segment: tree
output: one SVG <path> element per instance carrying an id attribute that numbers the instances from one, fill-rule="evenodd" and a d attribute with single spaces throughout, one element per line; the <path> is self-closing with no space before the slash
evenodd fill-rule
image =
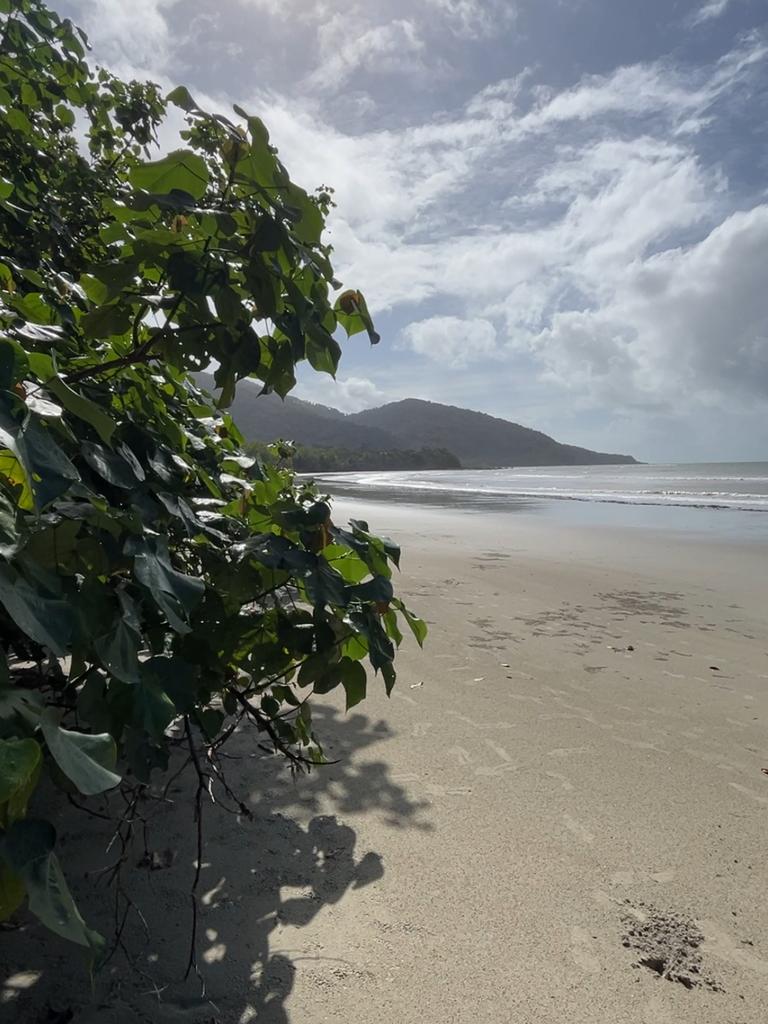
<path id="1" fill-rule="evenodd" d="M 378 340 L 361 293 L 350 289 L 339 296 L 322 230 L 331 200 L 328 189 L 311 196 L 290 180 L 260 119 L 234 107 L 239 123 L 200 109 L 184 87 L 163 98 L 152 83 L 124 82 L 85 63 L 86 36 L 37 0 L 0 0 L 0 574 L 0 920 L 24 903 L 49 927 L 101 958 L 106 942 L 86 926 L 73 902 L 55 852 L 55 828 L 27 812 L 43 775 L 77 805 L 122 786 L 128 808 L 117 828 L 130 830 L 132 810 L 179 746 L 198 779 L 195 813 L 200 843 L 206 788 L 219 785 L 224 798 L 236 799 L 220 769 L 219 750 L 238 726 L 248 723 L 299 769 L 323 763 L 322 747 L 312 731 L 310 695 L 344 687 L 348 709 L 366 696 L 366 661 L 391 691 L 400 615 L 421 644 L 427 628 L 394 596 L 390 573 L 399 549 L 356 520 L 345 530 L 332 523 L 329 504 L 276 461 L 249 457 L 227 409 L 239 380 L 250 375 L 283 397 L 295 384 L 294 367 L 303 358 L 321 372 L 334 374 L 341 354 L 336 328 Z M 161 156 L 154 145 L 169 102 L 187 115 L 180 148 Z M 189 373 L 216 365 L 217 402 L 197 387 Z"/>

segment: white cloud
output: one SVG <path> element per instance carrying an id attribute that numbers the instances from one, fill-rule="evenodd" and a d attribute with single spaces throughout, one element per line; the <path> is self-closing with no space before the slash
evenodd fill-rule
<path id="1" fill-rule="evenodd" d="M 318 41 L 320 49 L 320 63 L 307 80 L 307 85 L 337 91 L 359 68 L 374 73 L 405 71 L 419 67 L 413 57 L 425 48 L 412 19 L 398 19 L 363 29 L 350 22 L 348 15 L 336 13 L 318 28 Z"/>
<path id="2" fill-rule="evenodd" d="M 693 15 L 691 19 L 691 24 L 695 25 L 716 19 L 723 15 L 732 2 L 732 0 L 707 0 Z"/>
<path id="3" fill-rule="evenodd" d="M 719 131 L 766 65 L 766 38 L 754 33 L 710 66 L 683 65 L 668 59 L 620 67 L 556 91 L 536 84 L 543 74 L 529 71 L 484 86 L 455 109 L 421 116 L 404 109 L 396 127 L 352 129 L 335 119 L 336 93 L 371 102 L 354 88 L 358 70 L 431 59 L 428 16 L 463 33 L 471 13 L 493 10 L 488 4 L 432 0 L 364 4 L 341 0 L 333 5 L 303 4 L 314 47 L 305 64 L 319 89 L 298 99 L 283 92 L 262 90 L 238 99 L 264 118 L 291 174 L 309 189 L 322 182 L 335 186 L 337 206 L 329 223 L 337 273 L 346 283 L 364 290 L 374 314 L 385 317 L 403 346 L 435 361 L 428 383 L 430 398 L 460 400 L 454 380 L 473 376 L 477 404 L 483 399 L 482 360 L 494 359 L 485 389 L 497 412 L 500 383 L 523 363 L 528 381 L 537 373 L 552 394 L 563 388 L 572 404 L 667 409 L 738 399 L 749 405 L 768 399 L 764 286 L 758 274 L 768 255 L 765 208 L 734 193 L 725 170 L 711 157 L 710 127 Z M 298 394 L 351 411 L 417 390 L 406 353 L 389 376 L 379 366 L 376 381 L 386 380 L 386 394 L 364 376 L 301 384 Z M 148 37 L 159 54 L 167 44 L 163 15 L 171 12 L 170 0 L 136 0 L 148 13 Z M 110 0 L 107 12 L 119 26 L 122 6 Z M 444 366 L 470 366 L 463 375 L 442 376 Z M 720 133 L 713 137 L 725 162 L 730 155 Z M 297 11 L 297 0 L 285 0 L 277 12 Z M 347 13 L 347 36 L 337 15 Z"/>
<path id="4" fill-rule="evenodd" d="M 354 376 L 333 378 L 322 375 L 315 374 L 300 381 L 293 393 L 297 398 L 333 407 L 345 413 L 352 413 L 383 404 L 391 399 L 369 379 Z"/>
<path id="5" fill-rule="evenodd" d="M 493 323 L 484 319 L 463 319 L 452 316 L 438 316 L 411 323 L 405 327 L 402 333 L 404 344 L 418 354 L 426 357 L 435 362 L 454 367 L 462 367 L 486 357 L 497 355 L 496 332 Z"/>
<path id="6" fill-rule="evenodd" d="M 500 32 L 517 17 L 517 7 L 513 0 L 426 0 L 426 6 L 434 9 L 442 14 L 449 28 L 458 35 L 470 38 L 478 38 Z"/>
<path id="7" fill-rule="evenodd" d="M 692 390 L 706 404 L 719 404 L 725 395 L 768 398 L 768 295 L 764 283 L 764 269 L 768 255 L 768 204 L 732 215 L 695 245 L 670 249 L 631 263 L 613 278 L 609 294 L 597 309 L 556 313 L 551 324 L 531 340 L 553 379 L 570 388 L 590 390 L 603 401 L 617 405 L 661 405 L 672 408 L 689 405 Z"/>
<path id="8" fill-rule="evenodd" d="M 171 58 L 172 36 L 165 14 L 180 0 L 131 0 L 130 4 L 122 0 L 78 0 L 80 18 L 88 30 L 100 60 L 107 63 L 117 74 L 152 74 L 167 66 Z"/>

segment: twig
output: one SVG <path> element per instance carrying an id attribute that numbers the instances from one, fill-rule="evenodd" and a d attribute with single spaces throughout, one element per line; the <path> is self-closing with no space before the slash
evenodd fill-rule
<path id="1" fill-rule="evenodd" d="M 203 995 L 205 990 L 204 980 L 199 970 L 196 957 L 196 943 L 198 916 L 197 891 L 201 873 L 203 850 L 202 813 L 203 805 L 202 800 L 203 794 L 206 790 L 207 774 L 203 771 L 195 745 L 190 726 L 189 717 L 185 715 L 184 722 L 190 756 L 198 777 L 198 783 L 195 796 L 195 811 L 197 850 L 196 868 L 193 882 L 190 892 L 192 911 L 192 927 L 191 931 L 189 955 L 184 978 L 186 979 L 193 969 L 203 988 Z"/>

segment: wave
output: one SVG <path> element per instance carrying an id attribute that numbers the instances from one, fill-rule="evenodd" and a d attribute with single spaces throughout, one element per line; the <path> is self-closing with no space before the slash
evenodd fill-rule
<path id="1" fill-rule="evenodd" d="M 428 493 L 434 497 L 440 494 L 472 495 L 476 500 L 546 500 L 592 502 L 632 505 L 653 505 L 677 507 L 739 510 L 753 512 L 768 512 L 768 493 L 712 489 L 703 490 L 674 487 L 640 487 L 636 489 L 601 487 L 575 489 L 563 486 L 531 487 L 509 484 L 502 486 L 487 471 L 481 485 L 477 480 L 472 482 L 430 478 L 425 474 L 419 476 L 402 473 L 368 473 L 326 474 L 318 475 L 317 479 L 357 491 L 369 489 Z M 749 484 L 761 483 L 763 478 L 749 477 Z M 703 477 L 702 482 L 718 484 L 720 480 Z M 692 478 L 678 478 L 675 483 L 693 482 Z M 547 474 L 539 474 L 537 478 L 544 478 Z M 637 480 L 638 484 L 652 481 Z"/>

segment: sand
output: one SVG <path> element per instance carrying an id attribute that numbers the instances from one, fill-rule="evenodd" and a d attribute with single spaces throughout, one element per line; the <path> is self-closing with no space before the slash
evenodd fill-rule
<path id="1" fill-rule="evenodd" d="M 188 838 L 191 788 L 182 786 L 163 813 L 164 832 L 148 831 L 149 858 L 132 883 L 150 933 L 132 916 L 124 931 L 136 971 L 118 953 L 99 979 L 91 1003 L 86 972 L 73 969 L 65 947 L 31 924 L 0 935 L 3 971 L 2 1020 L 120 1024 L 124 1021 L 412 1024 L 764 1024 L 768 1017 L 768 776 L 767 713 L 768 647 L 766 550 L 761 546 L 628 530 L 563 529 L 531 518 L 376 507 L 369 519 L 404 543 L 401 592 L 432 623 L 428 650 L 407 645 L 400 656 L 398 686 L 389 701 L 377 684 L 369 701 L 348 715 L 326 697 L 318 704 L 317 725 L 338 764 L 292 784 L 279 764 L 256 751 L 250 734 L 235 738 L 231 776 L 254 813 L 251 821 L 208 809 L 209 840 L 202 872 L 201 959 L 207 994 L 194 979 L 182 985 L 194 850 Z M 111 911 L 104 889 L 85 873 L 105 863 L 103 823 L 65 816 L 58 823 L 83 909 L 93 923 L 108 931 Z M 341 502 L 336 519 L 352 507 Z"/>

